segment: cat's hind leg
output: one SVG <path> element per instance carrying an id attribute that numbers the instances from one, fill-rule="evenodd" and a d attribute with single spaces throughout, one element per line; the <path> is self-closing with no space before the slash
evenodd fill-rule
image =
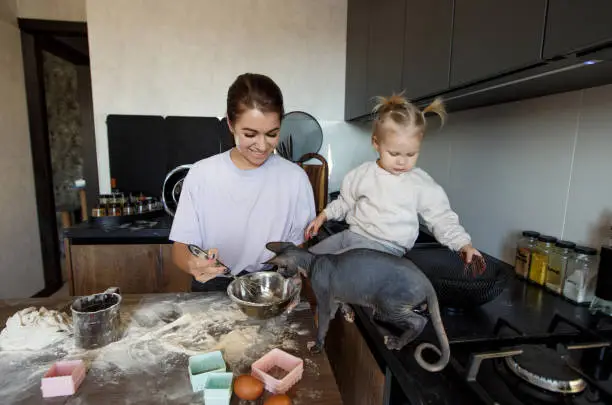
<path id="1" fill-rule="evenodd" d="M 405 304 L 395 304 L 391 303 L 382 305 L 376 313 L 375 318 L 380 321 L 390 324 L 402 330 L 401 335 L 391 334 L 385 335 L 385 344 L 389 350 L 399 350 L 409 343 L 416 339 L 422 332 L 427 323 L 428 319 L 424 316 L 413 312 L 410 307 Z"/>

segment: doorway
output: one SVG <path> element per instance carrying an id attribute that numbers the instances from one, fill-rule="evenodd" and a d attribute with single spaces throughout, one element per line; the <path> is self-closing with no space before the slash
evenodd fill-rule
<path id="1" fill-rule="evenodd" d="M 94 129 L 90 66 L 86 23 L 24 19 L 18 19 L 21 35 L 33 164 L 37 210 L 40 234 L 45 288 L 34 296 L 48 296 L 60 289 L 68 278 L 63 270 L 64 258 L 62 228 L 87 219 L 87 208 L 95 201 L 98 190 L 98 179 Z"/>

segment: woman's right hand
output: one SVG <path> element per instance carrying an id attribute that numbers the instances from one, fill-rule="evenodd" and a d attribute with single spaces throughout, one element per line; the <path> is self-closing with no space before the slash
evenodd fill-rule
<path id="1" fill-rule="evenodd" d="M 320 228 L 326 221 L 327 217 L 324 211 L 323 211 L 308 225 L 305 231 L 305 240 L 310 240 L 312 237 L 317 235 Z"/>
<path id="2" fill-rule="evenodd" d="M 223 274 L 227 271 L 226 267 L 217 265 L 218 250 L 213 248 L 208 250 L 209 259 L 197 257 L 193 257 L 189 259 L 188 264 L 189 271 L 198 282 L 204 283 L 214 278 L 219 275 Z"/>

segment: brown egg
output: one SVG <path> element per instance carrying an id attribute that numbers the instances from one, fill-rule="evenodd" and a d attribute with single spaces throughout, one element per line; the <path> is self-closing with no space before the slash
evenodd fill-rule
<path id="1" fill-rule="evenodd" d="M 264 384 L 257 379 L 249 375 L 241 375 L 235 379 L 233 386 L 234 393 L 241 399 L 252 401 L 255 400 L 261 396 L 264 390 Z"/>
<path id="2" fill-rule="evenodd" d="M 264 402 L 264 405 L 291 405 L 292 403 L 291 399 L 286 395 L 274 395 L 270 397 Z"/>

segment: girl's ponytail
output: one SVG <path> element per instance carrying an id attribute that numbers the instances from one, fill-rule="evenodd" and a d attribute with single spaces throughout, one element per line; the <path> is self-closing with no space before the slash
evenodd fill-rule
<path id="1" fill-rule="evenodd" d="M 445 122 L 447 115 L 442 99 L 438 97 L 432 101 L 429 105 L 422 110 L 423 119 L 425 120 L 425 114 L 429 112 L 436 114 L 440 117 L 443 126 Z"/>

